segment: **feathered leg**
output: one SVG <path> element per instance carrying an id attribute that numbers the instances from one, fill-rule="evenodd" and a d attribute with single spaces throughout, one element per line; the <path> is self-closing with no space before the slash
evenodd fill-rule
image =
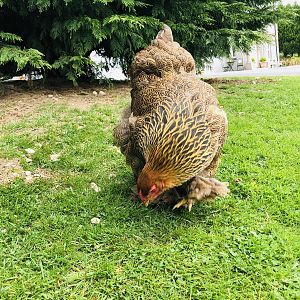
<path id="1" fill-rule="evenodd" d="M 187 197 L 178 202 L 172 209 L 178 208 L 182 206 L 187 207 L 190 211 L 195 202 L 202 200 L 214 199 L 216 196 L 224 197 L 228 195 L 230 191 L 228 188 L 229 182 L 221 182 L 213 178 L 208 178 L 197 176 L 191 183 L 188 189 L 189 189 Z"/>
<path id="2" fill-rule="evenodd" d="M 220 154 L 218 153 L 211 163 L 210 166 L 194 178 L 190 183 L 187 188 L 187 196 L 176 204 L 173 209 L 183 206 L 189 209 L 190 211 L 195 202 L 203 200 L 213 199 L 218 196 L 223 197 L 227 196 L 230 191 L 228 187 L 229 183 L 227 182 L 221 182 L 216 179 L 211 177 L 215 175 L 217 167 L 218 167 L 220 159 Z"/>

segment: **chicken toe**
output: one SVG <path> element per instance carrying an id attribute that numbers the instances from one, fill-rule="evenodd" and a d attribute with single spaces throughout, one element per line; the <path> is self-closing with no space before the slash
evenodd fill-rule
<path id="1" fill-rule="evenodd" d="M 187 198 L 185 198 L 181 200 L 175 205 L 174 204 L 173 210 L 177 208 L 179 208 L 183 206 L 183 207 L 188 208 L 189 212 L 191 211 L 192 207 L 195 202 L 195 199 Z"/>

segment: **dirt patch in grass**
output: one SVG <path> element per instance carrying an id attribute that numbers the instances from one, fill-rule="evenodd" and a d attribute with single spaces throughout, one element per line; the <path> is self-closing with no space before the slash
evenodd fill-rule
<path id="1" fill-rule="evenodd" d="M 15 158 L 10 160 L 0 158 L 0 185 L 4 185 L 14 181 L 17 178 L 24 178 L 26 183 L 33 183 L 36 179 L 41 178 L 43 178 L 48 179 L 53 177 L 53 176 L 49 170 L 39 168 L 33 171 L 26 171 L 21 165 L 19 159 Z"/>
<path id="2" fill-rule="evenodd" d="M 208 83 L 212 85 L 227 84 L 239 85 L 253 83 L 254 80 L 255 82 L 256 83 L 268 83 L 276 81 L 276 79 L 270 78 L 258 78 L 252 79 L 254 78 L 248 79 L 235 79 L 217 78 L 210 78 L 208 79 L 202 79 L 207 83 Z"/>
<path id="3" fill-rule="evenodd" d="M 126 83 L 116 84 L 110 87 L 97 85 L 84 85 L 76 88 L 68 86 L 57 86 L 53 87 L 37 86 L 32 89 L 28 89 L 27 85 L 23 83 L 11 83 L 4 86 L 5 91 L 4 95 L 0 98 L 0 127 L 7 124 L 17 122 L 24 118 L 28 120 L 34 120 L 40 113 L 40 107 L 45 104 L 49 104 L 66 105 L 70 108 L 82 110 L 89 110 L 94 105 L 99 105 L 112 104 L 116 102 L 118 98 L 130 98 L 130 85 Z M 27 183 L 31 183 L 40 178 L 52 178 L 53 174 L 49 170 L 41 169 L 37 169 L 33 171 L 26 170 L 22 167 L 21 162 L 18 158 L 8 160 L 0 157 L 0 185 L 6 185 L 18 178 L 23 178 Z M 27 128 L 15 128 L 13 133 L 17 136 L 25 134 L 31 134 L 36 136 L 43 135 L 45 128 Z"/>
<path id="4" fill-rule="evenodd" d="M 38 112 L 38 108 L 44 103 L 65 104 L 71 108 L 85 111 L 90 109 L 94 105 L 112 104 L 119 98 L 130 98 L 130 83 L 114 83 L 111 87 L 98 85 L 84 84 L 78 87 L 57 85 L 53 86 L 44 86 L 38 85 L 32 89 L 28 89 L 27 83 L 22 82 L 17 82 L 4 85 L 4 96 L 0 97 L 0 125 L 15 122 L 25 117 L 34 117 Z M 215 86 L 230 83 L 228 84 L 238 85 L 247 84 L 255 79 L 255 83 L 268 83 L 274 81 L 274 79 L 265 78 L 249 79 L 223 79 L 205 79 L 206 82 Z"/>
<path id="5" fill-rule="evenodd" d="M 76 88 L 72 87 L 62 87 L 58 86 L 54 87 L 37 87 L 29 90 L 26 85 L 16 83 L 5 85 L 5 95 L 0 98 L 0 125 L 2 125 L 17 121 L 22 118 L 29 116 L 33 116 L 38 113 L 38 109 L 41 105 L 46 103 L 65 104 L 73 108 L 81 110 L 89 110 L 94 104 L 99 105 L 111 103 L 114 103 L 117 98 L 124 97 L 130 97 L 130 85 L 126 83 L 115 84 L 111 87 L 96 85 L 81 86 Z"/>
<path id="6" fill-rule="evenodd" d="M 21 176 L 23 176 L 22 175 L 24 171 L 18 159 L 7 160 L 5 159 L 0 158 L 0 184 L 6 184 Z"/>

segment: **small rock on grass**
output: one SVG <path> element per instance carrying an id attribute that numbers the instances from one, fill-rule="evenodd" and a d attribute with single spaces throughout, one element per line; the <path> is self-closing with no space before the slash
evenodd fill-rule
<path id="1" fill-rule="evenodd" d="M 24 171 L 25 176 L 32 176 L 32 172 L 30 171 Z"/>
<path id="2" fill-rule="evenodd" d="M 27 157 L 25 157 L 25 159 L 27 163 L 31 163 L 32 161 L 32 159 Z"/>
<path id="3" fill-rule="evenodd" d="M 111 179 L 112 178 L 115 178 L 117 175 L 114 173 L 111 173 L 107 176 Z"/>
<path id="4" fill-rule="evenodd" d="M 35 178 L 31 175 L 29 176 L 25 176 L 25 182 L 30 184 L 33 183 L 34 179 Z"/>
<path id="5" fill-rule="evenodd" d="M 106 95 L 107 94 L 103 91 L 99 91 L 99 95 L 102 96 Z"/>
<path id="6" fill-rule="evenodd" d="M 28 154 L 34 154 L 35 152 L 35 150 L 30 148 L 26 148 L 28 149 L 25 149 L 25 152 Z"/>
<path id="7" fill-rule="evenodd" d="M 90 220 L 91 224 L 99 224 L 101 221 L 99 218 L 95 217 L 94 217 Z"/>
<path id="8" fill-rule="evenodd" d="M 90 186 L 94 191 L 98 193 L 99 191 L 100 193 L 100 187 L 98 187 L 96 183 L 92 182 L 91 182 Z"/>
<path id="9" fill-rule="evenodd" d="M 56 153 L 50 155 L 50 160 L 53 161 L 58 161 L 61 155 L 62 154 L 54 154 Z"/>
<path id="10" fill-rule="evenodd" d="M 92 94 L 96 96 L 98 95 L 97 91 L 93 91 Z"/>

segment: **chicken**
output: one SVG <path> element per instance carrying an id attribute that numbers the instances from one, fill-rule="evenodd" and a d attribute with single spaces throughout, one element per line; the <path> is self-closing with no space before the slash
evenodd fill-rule
<path id="1" fill-rule="evenodd" d="M 172 30 L 165 24 L 164 26 L 150 46 L 136 54 L 130 70 L 132 88 L 131 95 L 131 107 L 125 110 L 120 122 L 114 130 L 114 141 L 120 148 L 132 170 L 137 181 L 137 193 L 145 206 L 157 201 L 167 202 L 173 204 L 175 209 L 184 206 L 190 210 L 195 202 L 220 196 L 225 196 L 229 193 L 228 182 L 221 182 L 214 178 L 219 162 L 222 148 L 227 135 L 227 120 L 225 112 L 218 104 L 215 91 L 210 85 L 197 78 L 195 72 L 195 62 L 190 53 L 173 41 Z"/>

